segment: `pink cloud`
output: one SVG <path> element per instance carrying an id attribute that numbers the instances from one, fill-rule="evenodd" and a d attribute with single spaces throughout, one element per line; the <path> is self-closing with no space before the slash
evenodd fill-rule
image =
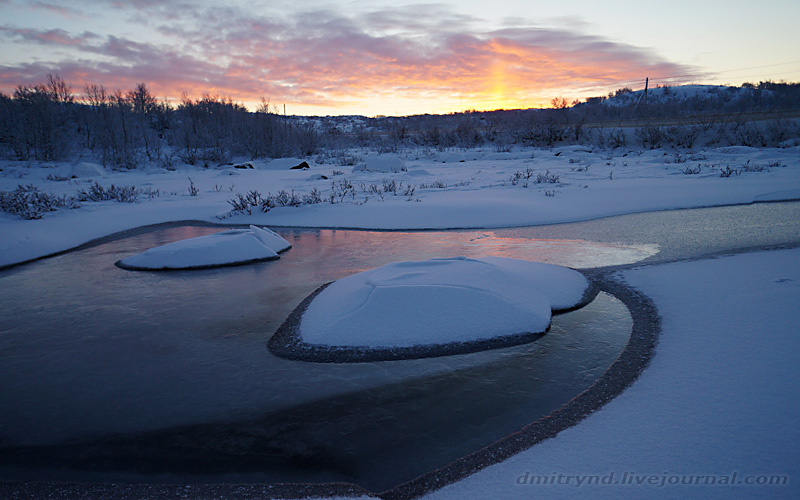
<path id="1" fill-rule="evenodd" d="M 39 1 L 28 4 L 30 8 L 52 12 L 66 18 L 80 17 L 85 18 L 85 17 L 78 9 L 71 7 L 43 1 Z"/>
<path id="2" fill-rule="evenodd" d="M 253 103 L 263 96 L 275 102 L 335 106 L 342 103 L 379 98 L 407 99 L 461 96 L 475 99 L 504 97 L 510 101 L 571 94 L 645 78 L 663 78 L 695 72 L 694 68 L 664 60 L 649 50 L 613 42 L 577 30 L 518 26 L 481 32 L 476 19 L 454 14 L 434 5 L 392 9 L 348 17 L 329 10 L 300 13 L 287 17 L 260 16 L 227 7 L 193 11 L 187 15 L 194 23 L 164 21 L 157 28 L 160 33 L 176 38 L 176 44 L 165 46 L 113 36 L 102 37 L 86 32 L 75 37 L 64 31 L 0 28 L 0 36 L 25 41 L 73 48 L 81 52 L 81 58 L 0 67 L 0 88 L 9 89 L 18 84 L 42 81 L 48 73 L 57 73 L 77 87 L 90 82 L 124 90 L 144 81 L 158 95 L 177 97 L 183 90 L 195 97 L 206 91 Z M 149 0 L 138 0 L 132 9 L 144 9 L 155 5 Z"/>

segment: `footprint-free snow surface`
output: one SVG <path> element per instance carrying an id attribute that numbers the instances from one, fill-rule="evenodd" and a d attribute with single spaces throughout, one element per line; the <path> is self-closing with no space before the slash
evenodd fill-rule
<path id="1" fill-rule="evenodd" d="M 319 353 L 339 350 L 343 357 L 323 360 L 353 361 L 346 354 L 348 349 L 360 352 L 401 350 L 404 354 L 386 359 L 416 357 L 412 350 L 421 348 L 425 356 L 445 354 L 449 352 L 429 352 L 439 346 L 472 345 L 468 350 L 477 350 L 476 343 L 509 337 L 532 340 L 549 328 L 552 312 L 570 309 L 581 303 L 588 287 L 587 279 L 579 272 L 560 266 L 499 257 L 471 258 L 458 257 L 414 262 L 397 262 L 344 278 L 332 283 L 299 307 L 299 314 L 294 314 L 278 332 L 270 347 L 279 354 L 294 357 L 287 349 L 306 349 Z"/>
<path id="2" fill-rule="evenodd" d="M 219 267 L 280 258 L 277 254 L 288 249 L 292 246 L 283 238 L 271 230 L 251 225 L 249 229 L 231 230 L 170 243 L 121 260 L 116 264 L 123 268 L 137 270 L 169 270 Z"/>

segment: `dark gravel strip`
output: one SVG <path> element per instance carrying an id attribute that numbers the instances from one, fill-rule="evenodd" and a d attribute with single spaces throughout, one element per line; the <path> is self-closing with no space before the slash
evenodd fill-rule
<path id="1" fill-rule="evenodd" d="M 68 483 L 22 482 L 7 481 L 0 483 L 0 500 L 42 500 L 51 498 L 61 500 L 166 500 L 181 499 L 204 500 L 240 500 L 289 499 L 339 497 L 359 497 L 371 495 L 366 491 L 354 485 L 334 483 L 328 484 L 232 484 L 186 485 L 94 483 Z"/>

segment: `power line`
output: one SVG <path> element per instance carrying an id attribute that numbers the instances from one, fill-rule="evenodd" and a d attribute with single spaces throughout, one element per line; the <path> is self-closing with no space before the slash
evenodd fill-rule
<path id="1" fill-rule="evenodd" d="M 687 73 L 678 75 L 656 76 L 650 78 L 650 82 L 662 83 L 677 79 L 690 78 L 709 78 L 714 77 L 718 79 L 723 75 L 729 73 L 781 66 L 796 64 L 800 64 L 800 60 L 764 65 L 743 68 L 729 69 L 717 71 L 711 71 Z M 613 87 L 621 88 L 626 86 L 643 85 L 646 79 L 641 79 L 623 81 L 619 81 L 611 83 L 603 83 L 589 87 L 585 87 L 574 90 L 580 93 L 586 92 L 597 91 Z M 760 78 L 779 75 L 784 73 L 774 73 L 770 74 L 733 76 L 732 77 L 745 79 L 750 78 Z M 800 67 L 796 69 L 800 71 Z"/>
<path id="2" fill-rule="evenodd" d="M 712 71 L 689 73 L 681 75 L 663 76 L 651 78 L 651 80 L 668 80 L 680 78 L 699 77 L 705 77 L 711 75 L 718 75 L 741 71 L 747 71 L 755 69 L 759 69 L 794 64 L 800 64 L 800 60 L 786 62 L 743 68 L 730 69 L 717 71 Z"/>
<path id="3" fill-rule="evenodd" d="M 780 76 L 785 75 L 785 71 L 781 73 L 764 74 L 754 75 L 741 75 L 732 77 L 728 77 L 726 78 L 748 79 L 764 78 L 767 77 Z M 796 71 L 800 72 L 800 67 L 798 67 Z"/>
<path id="4" fill-rule="evenodd" d="M 788 62 L 765 65 L 746 68 L 742 68 L 730 70 L 726 70 L 720 71 L 721 73 L 726 72 L 738 71 L 742 71 L 754 69 L 759 69 L 763 68 L 779 66 L 793 64 L 800 64 L 800 60 L 792 61 Z"/>

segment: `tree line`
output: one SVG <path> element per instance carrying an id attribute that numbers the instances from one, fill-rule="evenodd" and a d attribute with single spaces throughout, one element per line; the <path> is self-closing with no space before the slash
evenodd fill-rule
<path id="1" fill-rule="evenodd" d="M 317 132 L 302 124 L 285 120 L 264 100 L 254 113 L 228 98 L 208 95 L 193 100 L 184 93 L 176 106 L 154 97 L 143 82 L 131 90 L 110 92 L 101 85 L 85 85 L 82 99 L 78 99 L 61 77 L 50 75 L 45 83 L 28 86 L 18 86 L 11 95 L 0 94 L 0 146 L 7 157 L 22 160 L 60 160 L 87 153 L 107 166 L 117 168 L 133 168 L 145 162 L 156 162 L 168 168 L 178 160 L 191 164 L 225 163 L 235 156 L 248 156 L 252 158 L 311 154 L 317 150 Z"/>
<path id="2" fill-rule="evenodd" d="M 661 98 L 642 105 L 641 98 L 624 98 L 633 91 L 625 87 L 605 96 L 570 102 L 562 97 L 554 98 L 549 109 L 474 111 L 441 115 L 419 115 L 403 117 L 360 117 L 345 128 L 340 117 L 284 117 L 264 99 L 254 112 L 228 98 L 208 95 L 193 100 L 184 93 L 176 105 L 154 97 L 144 82 L 127 91 L 109 91 L 101 85 L 87 84 L 79 98 L 61 77 L 51 74 L 44 83 L 17 87 L 11 95 L 0 93 L 0 155 L 10 159 L 50 161 L 89 156 L 111 168 L 133 168 L 146 163 L 171 168 L 178 162 L 210 166 L 226 163 L 235 157 L 264 158 L 311 155 L 357 147 L 369 147 L 381 152 L 391 152 L 407 146 L 424 146 L 438 148 L 489 146 L 504 152 L 515 145 L 550 146 L 561 143 L 580 143 L 605 147 L 636 145 L 652 148 L 669 146 L 691 148 L 700 145 L 774 146 L 800 135 L 796 118 L 800 108 L 800 84 L 765 82 L 744 85 L 740 88 L 721 88 L 691 97 L 669 98 L 670 88 L 660 89 Z M 766 112 L 768 118 L 753 115 Z"/>

